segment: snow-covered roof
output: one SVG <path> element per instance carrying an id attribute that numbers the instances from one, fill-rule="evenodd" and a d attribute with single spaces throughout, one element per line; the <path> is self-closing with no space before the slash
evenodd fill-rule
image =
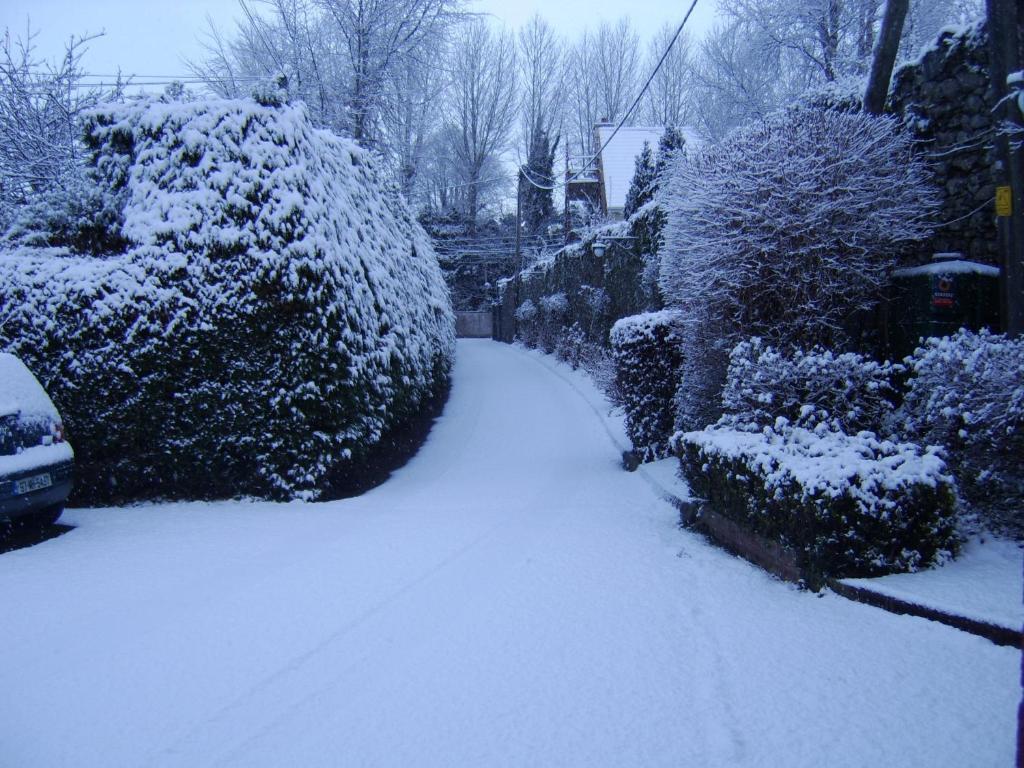
<path id="1" fill-rule="evenodd" d="M 629 188 L 634 174 L 636 157 L 641 154 L 645 142 L 649 144 L 652 152 L 656 152 L 661 138 L 665 131 L 663 126 L 632 126 L 620 128 L 601 153 L 600 165 L 605 208 L 609 214 L 617 213 L 621 215 Z M 599 146 L 603 146 L 615 130 L 615 125 L 597 125 L 595 129 Z M 698 144 L 702 141 L 693 130 L 688 128 L 680 128 L 689 146 Z"/>

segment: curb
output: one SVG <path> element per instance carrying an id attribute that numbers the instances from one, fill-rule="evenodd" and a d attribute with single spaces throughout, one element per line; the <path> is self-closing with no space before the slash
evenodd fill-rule
<path id="1" fill-rule="evenodd" d="M 836 579 L 827 579 L 827 585 L 832 591 L 844 598 L 883 609 L 892 613 L 902 615 L 910 615 L 938 622 L 986 639 L 997 645 L 1019 648 L 1024 648 L 1022 631 L 945 612 L 889 596 L 861 587 L 855 587 L 844 583 Z"/>
<path id="2" fill-rule="evenodd" d="M 1024 649 L 1024 634 L 1020 628 L 1011 628 L 950 613 L 883 594 L 866 588 L 849 585 L 836 578 L 828 578 L 824 583 L 832 592 L 846 599 L 881 609 L 897 615 L 909 615 L 937 622 L 988 640 L 996 645 Z M 664 497 L 679 509 L 683 527 L 698 530 L 711 543 L 737 555 L 783 580 L 799 583 L 797 572 L 787 568 L 788 564 L 773 551 L 761 551 L 763 547 L 751 547 L 749 539 L 760 539 L 749 535 L 740 541 L 730 536 L 730 529 L 715 525 L 715 515 L 706 524 L 698 516 L 699 512 L 708 513 L 692 501 L 684 501 L 666 492 Z"/>

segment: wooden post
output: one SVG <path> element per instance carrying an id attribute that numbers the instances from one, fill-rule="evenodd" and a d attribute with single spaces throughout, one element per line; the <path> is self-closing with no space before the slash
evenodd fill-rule
<path id="1" fill-rule="evenodd" d="M 1000 251 L 1000 307 L 1004 332 L 1013 337 L 1024 334 L 1024 219 L 1024 158 L 1014 139 L 1019 143 L 1021 134 L 1011 138 L 1007 131 L 1024 132 L 1024 121 L 1016 98 L 1008 98 L 1007 76 L 1022 69 L 1021 44 L 1021 24 L 1024 19 L 1024 7 L 1015 0 L 987 0 L 987 23 L 990 40 L 990 74 L 992 86 L 999 102 L 996 114 L 1000 124 L 996 139 L 997 222 Z"/>

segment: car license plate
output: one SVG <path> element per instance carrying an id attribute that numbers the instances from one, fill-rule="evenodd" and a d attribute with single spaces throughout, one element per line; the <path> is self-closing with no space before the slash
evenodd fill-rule
<path id="1" fill-rule="evenodd" d="M 47 472 L 42 474 L 22 479 L 14 482 L 14 491 L 15 495 L 23 494 L 49 487 L 52 485 L 51 475 Z"/>

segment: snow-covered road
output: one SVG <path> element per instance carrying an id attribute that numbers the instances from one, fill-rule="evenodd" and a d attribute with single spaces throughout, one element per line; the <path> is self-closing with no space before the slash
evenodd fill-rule
<path id="1" fill-rule="evenodd" d="M 602 421 L 574 389 L 526 352 L 487 341 L 460 342 L 451 399 L 420 455 L 384 485 L 358 499 L 320 504 L 215 503 L 68 511 L 64 519 L 78 529 L 51 541 L 0 557 L 0 767 L 229 766 L 993 766 L 1013 763 L 1020 653 L 925 620 L 892 615 L 838 598 L 799 591 L 677 529 L 675 512 L 638 475 L 625 473 Z"/>

